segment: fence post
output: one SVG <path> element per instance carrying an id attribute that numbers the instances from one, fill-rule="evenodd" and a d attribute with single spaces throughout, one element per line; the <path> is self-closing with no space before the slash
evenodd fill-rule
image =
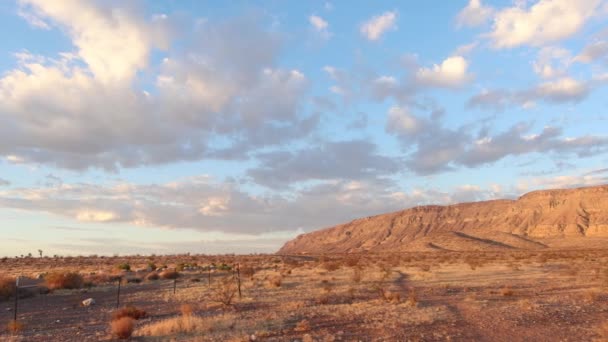
<path id="1" fill-rule="evenodd" d="M 211 284 L 211 265 L 210 265 L 206 268 L 208 268 L 208 286 L 212 285 Z"/>
<path id="2" fill-rule="evenodd" d="M 176 292 L 176 288 L 177 278 L 175 278 L 173 284 L 173 294 L 177 293 Z"/>
<path id="3" fill-rule="evenodd" d="M 121 283 L 122 277 L 119 277 L 118 279 L 117 296 L 116 303 L 116 307 L 118 310 L 120 303 L 120 297 Z"/>
<path id="4" fill-rule="evenodd" d="M 18 302 L 19 294 L 20 276 L 17 276 L 16 279 L 15 297 L 14 304 L 14 320 L 16 323 L 17 319 Z"/>
<path id="5" fill-rule="evenodd" d="M 241 292 L 241 288 L 240 271 L 240 263 L 237 263 L 237 268 L 236 266 L 237 274 L 237 278 L 238 288 L 239 298 L 241 298 L 242 297 Z"/>

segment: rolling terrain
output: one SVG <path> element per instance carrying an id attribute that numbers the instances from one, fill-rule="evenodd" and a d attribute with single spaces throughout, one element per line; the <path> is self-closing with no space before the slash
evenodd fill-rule
<path id="1" fill-rule="evenodd" d="M 421 251 L 444 250 L 461 251 L 557 248 L 589 248 L 606 246 L 608 242 L 608 185 L 581 188 L 535 191 L 526 194 L 515 200 L 496 200 L 440 206 L 436 205 L 420 206 L 396 212 L 363 218 L 347 223 L 301 235 L 285 244 L 278 253 L 283 254 L 306 253 L 310 254 L 397 251 Z"/>

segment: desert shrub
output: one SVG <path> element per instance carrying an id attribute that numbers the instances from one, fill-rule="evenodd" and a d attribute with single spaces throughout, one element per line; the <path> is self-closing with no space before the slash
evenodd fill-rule
<path id="1" fill-rule="evenodd" d="M 116 266 L 117 269 L 125 271 L 130 271 L 131 269 L 131 268 L 130 264 L 126 263 L 121 263 Z"/>
<path id="2" fill-rule="evenodd" d="M 310 331 L 311 328 L 310 325 L 309 321 L 304 319 L 304 320 L 301 321 L 297 323 L 294 329 L 294 331 L 299 332 L 305 332 Z"/>
<path id="3" fill-rule="evenodd" d="M 13 296 L 14 296 L 15 292 L 16 285 L 15 284 L 15 278 L 3 276 L 0 276 L 0 300 L 5 300 Z"/>
<path id="4" fill-rule="evenodd" d="M 145 279 L 149 281 L 154 281 L 159 279 L 160 278 L 159 274 L 155 272 L 152 272 L 147 275 L 146 275 Z"/>
<path id="5" fill-rule="evenodd" d="M 379 294 L 380 298 L 386 301 L 387 302 L 400 302 L 401 298 L 399 293 L 387 290 L 387 289 L 380 285 L 374 285 L 374 290 Z"/>
<path id="6" fill-rule="evenodd" d="M 165 336 L 183 334 L 198 332 L 204 332 L 210 330 L 211 325 L 208 319 L 206 320 L 194 315 L 183 315 L 181 316 L 172 318 L 153 323 L 143 327 L 137 331 L 137 336 Z"/>
<path id="7" fill-rule="evenodd" d="M 417 298 L 415 289 L 411 288 L 408 293 L 407 304 L 414 307 L 415 306 L 417 306 L 418 300 Z"/>
<path id="8" fill-rule="evenodd" d="M 111 331 L 112 335 L 119 339 L 126 339 L 130 338 L 133 332 L 134 328 L 134 319 L 130 317 L 123 317 L 116 320 L 112 320 L 110 324 Z"/>
<path id="9" fill-rule="evenodd" d="M 215 282 L 214 290 L 211 299 L 222 304 L 225 306 L 230 306 L 232 303 L 236 295 L 238 289 L 233 277 L 229 276 L 228 277 L 224 277 L 220 280 Z"/>
<path id="10" fill-rule="evenodd" d="M 10 320 L 7 325 L 7 329 L 9 333 L 15 334 L 23 330 L 24 326 L 24 324 L 18 321 L 14 320 Z"/>
<path id="11" fill-rule="evenodd" d="M 125 317 L 129 317 L 133 319 L 138 320 L 146 317 L 146 311 L 138 309 L 138 308 L 130 305 L 116 311 L 112 314 L 112 320 L 118 320 Z"/>
<path id="12" fill-rule="evenodd" d="M 274 275 L 269 278 L 269 282 L 271 286 L 276 287 L 281 287 L 282 283 L 282 276 L 280 275 Z"/>
<path id="13" fill-rule="evenodd" d="M 505 287 L 501 289 L 500 292 L 501 295 L 506 297 L 511 296 L 515 295 L 514 294 L 513 290 L 509 287 Z"/>
<path id="14" fill-rule="evenodd" d="M 153 262 L 149 262 L 148 261 L 147 266 L 150 270 L 156 270 L 157 268 L 156 264 Z"/>
<path id="15" fill-rule="evenodd" d="M 47 287 L 51 290 L 60 289 L 78 289 L 83 287 L 84 281 L 83 277 L 79 274 L 75 272 L 53 272 L 48 274 L 45 278 L 45 282 Z"/>
<path id="16" fill-rule="evenodd" d="M 177 271 L 173 270 L 165 270 L 159 274 L 160 278 L 165 279 L 175 279 L 179 278 L 180 275 Z"/>
<path id="17" fill-rule="evenodd" d="M 181 312 L 183 316 L 190 316 L 193 314 L 194 310 L 194 308 L 189 304 L 182 304 L 180 307 L 180 312 Z"/>
<path id="18" fill-rule="evenodd" d="M 240 268 L 240 272 L 244 279 L 245 278 L 252 279 L 256 271 L 254 267 L 250 266 L 243 266 Z"/>

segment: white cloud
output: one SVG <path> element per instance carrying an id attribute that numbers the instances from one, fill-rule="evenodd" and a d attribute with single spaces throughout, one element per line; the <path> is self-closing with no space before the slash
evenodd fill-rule
<path id="1" fill-rule="evenodd" d="M 162 29 L 162 22 L 157 21 L 150 23 L 146 22 L 136 14 L 138 10 L 134 8 L 124 7 L 105 7 L 107 4 L 68 0 L 51 1 L 37 0 L 20 0 L 21 11 L 35 18 L 47 18 L 67 31 L 78 50 L 78 55 L 89 67 L 95 78 L 105 83 L 122 82 L 130 82 L 136 73 L 147 66 L 150 52 L 153 47 L 166 47 L 167 32 Z"/>
<path id="2" fill-rule="evenodd" d="M 328 26 L 328 23 L 322 18 L 316 15 L 311 15 L 309 18 L 309 22 L 315 29 L 319 31 L 323 31 L 327 30 Z"/>
<path id="3" fill-rule="evenodd" d="M 554 81 L 546 82 L 539 85 L 535 90 L 536 95 L 559 102 L 575 101 L 579 101 L 586 97 L 590 90 L 586 84 L 569 77 L 564 77 Z"/>
<path id="4" fill-rule="evenodd" d="M 491 39 L 494 47 L 499 48 L 511 48 L 524 45 L 540 46 L 567 38 L 578 32 L 592 15 L 599 4 L 601 0 L 582 0 L 578 1 L 566 0 L 541 0 L 527 9 L 524 2 L 513 7 L 506 8 L 496 12 L 493 21 L 493 29 L 486 36 Z"/>
<path id="5" fill-rule="evenodd" d="M 467 73 L 468 63 L 462 56 L 452 56 L 445 59 L 440 65 L 434 64 L 432 68 L 421 68 L 417 71 L 416 76 L 417 81 L 424 85 L 428 85 L 440 87 L 455 88 L 462 86 L 472 79 L 472 75 Z"/>
<path id="6" fill-rule="evenodd" d="M 412 136 L 421 133 L 426 127 L 425 122 L 410 112 L 408 108 L 404 107 L 394 106 L 389 109 L 386 127 L 387 132 L 402 135 Z"/>
<path id="7" fill-rule="evenodd" d="M 206 23 L 183 39 L 184 51 L 171 53 L 152 74 L 157 81 L 148 91 L 138 90 L 130 82 L 108 82 L 109 79 L 135 77 L 120 72 L 133 61 L 119 52 L 100 50 L 97 57 L 103 60 L 101 64 L 111 66 L 105 77 L 97 78 L 97 71 L 105 68 L 82 63 L 77 54 L 60 53 L 57 59 L 32 55 L 26 52 L 17 55 L 18 67 L 0 76 L 0 154 L 13 163 L 39 163 L 64 168 L 83 170 L 92 167 L 115 171 L 119 168 L 216 158 L 246 158 L 249 151 L 265 146 L 274 145 L 306 135 L 317 125 L 319 115 L 300 112 L 300 104 L 308 88 L 308 79 L 299 71 L 274 67 L 279 42 L 275 35 L 262 29 L 260 23 L 248 18 L 238 18 L 226 23 Z M 125 14 L 120 11 L 105 10 L 102 15 Z M 243 46 L 256 46 L 246 54 L 242 53 Z M 121 16 L 119 22 L 139 21 Z M 110 26 L 113 19 L 104 17 Z"/>
<path id="8" fill-rule="evenodd" d="M 310 17 L 309 15 L 309 22 L 313 28 L 315 32 L 319 34 L 323 39 L 329 39 L 332 35 L 330 31 L 329 30 L 329 26 L 328 22 L 319 16 L 315 15 L 311 15 Z"/>
<path id="9" fill-rule="evenodd" d="M 464 26 L 473 27 L 481 25 L 488 21 L 491 17 L 494 11 L 492 7 L 488 6 L 484 6 L 480 0 L 470 0 L 466 7 L 461 10 L 458 15 L 456 20 L 457 26 L 462 27 Z"/>
<path id="10" fill-rule="evenodd" d="M 366 38 L 371 41 L 375 41 L 381 38 L 383 34 L 390 30 L 396 30 L 397 12 L 395 11 L 389 11 L 379 15 L 375 16 L 370 19 L 362 24 L 360 28 L 361 34 Z"/>

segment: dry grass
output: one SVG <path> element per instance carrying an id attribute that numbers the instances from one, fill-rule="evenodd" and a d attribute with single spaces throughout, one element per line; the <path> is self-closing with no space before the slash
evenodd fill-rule
<path id="1" fill-rule="evenodd" d="M 5 300 L 15 295 L 15 278 L 3 276 L 0 276 L 0 300 Z"/>
<path id="2" fill-rule="evenodd" d="M 77 289 L 82 288 L 84 284 L 84 280 L 82 276 L 75 272 L 53 272 L 46 275 L 44 279 L 47 287 L 51 290 L 62 289 Z"/>
<path id="3" fill-rule="evenodd" d="M 505 287 L 500 290 L 500 294 L 504 297 L 510 297 L 514 295 L 514 291 L 509 287 Z"/>
<path id="4" fill-rule="evenodd" d="M 24 327 L 24 325 L 22 322 L 13 320 L 10 320 L 7 325 L 7 331 L 12 334 L 14 334 L 18 333 L 22 331 Z"/>
<path id="5" fill-rule="evenodd" d="M 166 270 L 162 272 L 159 275 L 161 279 L 168 279 L 173 280 L 179 278 L 180 274 L 177 271 L 173 270 Z"/>
<path id="6" fill-rule="evenodd" d="M 230 306 L 232 304 L 237 292 L 237 285 L 233 277 L 229 276 L 225 276 L 220 280 L 215 282 L 214 287 L 214 291 L 211 299 L 216 302 L 220 303 L 225 306 Z"/>
<path id="7" fill-rule="evenodd" d="M 133 333 L 134 329 L 134 319 L 130 317 L 123 317 L 116 320 L 112 320 L 110 323 L 111 334 L 115 337 L 119 339 L 126 339 L 130 338 Z"/>
<path id="8" fill-rule="evenodd" d="M 147 314 L 145 310 L 141 310 L 133 306 L 127 306 L 123 308 L 116 311 L 112 314 L 112 320 L 118 320 L 124 317 L 129 317 L 135 320 L 138 320 L 142 318 L 145 318 Z"/>
<path id="9" fill-rule="evenodd" d="M 226 314 L 214 317 L 202 318 L 193 314 L 189 315 L 182 315 L 149 324 L 138 329 L 135 334 L 137 336 L 176 336 L 187 334 L 195 334 L 200 337 L 203 334 L 216 331 L 234 330 L 237 320 L 236 316 L 232 314 Z"/>
<path id="10" fill-rule="evenodd" d="M 189 304 L 182 304 L 180 307 L 180 311 L 183 316 L 189 316 L 193 315 L 194 311 L 194 308 Z"/>

